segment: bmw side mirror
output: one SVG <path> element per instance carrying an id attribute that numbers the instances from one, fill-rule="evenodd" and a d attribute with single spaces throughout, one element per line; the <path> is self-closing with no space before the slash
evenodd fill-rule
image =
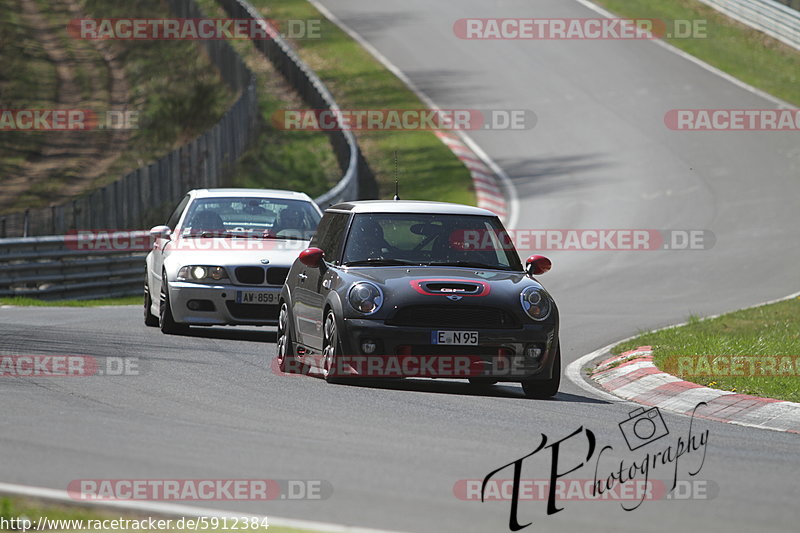
<path id="1" fill-rule="evenodd" d="M 547 257 L 539 255 L 531 255 L 526 261 L 526 270 L 528 275 L 531 276 L 544 274 L 550 270 L 552 266 L 552 262 Z"/>
<path id="2" fill-rule="evenodd" d="M 168 239 L 171 234 L 171 230 L 168 226 L 164 225 L 159 225 L 161 226 L 156 226 L 150 229 L 149 233 L 150 233 L 151 237 L 163 239 Z"/>
<path id="3" fill-rule="evenodd" d="M 305 265 L 309 267 L 315 268 L 319 267 L 321 261 L 324 255 L 324 251 L 319 248 L 313 247 L 302 251 L 299 255 L 299 260 Z"/>

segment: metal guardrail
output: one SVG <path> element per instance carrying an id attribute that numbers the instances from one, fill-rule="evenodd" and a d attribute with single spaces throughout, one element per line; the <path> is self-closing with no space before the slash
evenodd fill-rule
<path id="1" fill-rule="evenodd" d="M 790 0 L 780 3 L 774 0 L 699 0 L 704 3 L 732 18 L 764 33 L 800 51 L 800 3 L 796 0 Z"/>
<path id="2" fill-rule="evenodd" d="M 83 249 L 87 242 L 73 235 L 7 239 L 2 239 L 0 247 L 0 297 L 27 296 L 45 300 L 106 298 L 138 294 L 142 291 L 144 275 L 144 255 L 140 247 L 136 249 L 124 246 L 102 246 L 95 242 L 92 250 Z M 127 242 L 151 242 L 149 232 L 121 232 L 118 236 Z"/>
<path id="3" fill-rule="evenodd" d="M 161 160 L 89 196 L 82 215 L 72 217 L 72 228 L 87 229 L 124 228 L 134 220 L 140 220 L 147 205 L 156 198 L 176 199 L 188 188 L 217 186 L 225 163 L 232 164 L 245 147 L 249 129 L 237 132 L 234 128 L 231 138 L 233 145 L 225 147 L 224 156 L 211 159 L 209 150 L 220 138 L 214 131 L 231 127 L 238 121 L 252 121 L 257 114 L 254 79 L 237 54 L 223 41 L 224 47 L 215 47 L 212 40 L 208 53 L 221 69 L 231 69 L 230 63 L 239 64 L 246 70 L 235 75 L 244 88 L 242 96 L 217 125 L 193 143 L 170 154 Z M 143 286 L 144 268 L 142 246 L 92 246 L 86 249 L 79 236 L 74 234 L 22 238 L 0 239 L 0 297 L 27 296 L 50 300 L 67 299 L 89 299 L 140 294 Z M 282 38 L 276 35 L 274 39 L 254 41 L 254 45 L 270 60 L 309 105 L 315 108 L 339 109 L 330 93 L 322 82 Z M 358 198 L 360 190 L 371 190 L 375 183 L 371 171 L 359 151 L 354 135 L 349 131 L 330 132 L 330 140 L 344 175 L 332 189 L 314 200 L 324 208 L 331 203 Z M 250 4 L 243 0 L 217 0 L 232 18 L 262 18 Z M 180 4 L 178 15 L 189 18 L 201 16 L 192 0 L 170 0 L 170 5 Z M 48 223 L 66 233 L 65 211 L 62 205 Z M 113 234 L 127 242 L 150 238 L 148 232 L 132 231 Z M 121 201 L 126 193 L 133 193 L 134 201 L 130 204 Z M 170 180 L 168 176 L 179 176 L 178 181 Z"/>

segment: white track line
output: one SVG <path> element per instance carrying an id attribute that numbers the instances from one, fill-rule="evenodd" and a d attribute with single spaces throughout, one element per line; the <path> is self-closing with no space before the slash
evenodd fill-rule
<path id="1" fill-rule="evenodd" d="M 168 516 L 217 517 L 256 517 L 260 519 L 266 518 L 269 526 L 302 529 L 330 533 L 398 533 L 386 530 L 353 527 L 323 522 L 273 517 L 266 515 L 260 515 L 161 502 L 141 501 L 104 501 L 78 500 L 70 497 L 66 491 L 61 490 L 5 483 L 0 482 L 0 494 L 34 498 L 81 506 L 85 505 L 116 509 L 121 509 Z"/>
<path id="2" fill-rule="evenodd" d="M 787 102 L 753 86 L 717 68 L 694 56 L 661 39 L 656 38 L 649 41 L 689 61 L 739 87 L 771 102 L 780 108 L 793 109 L 796 107 Z M 591 10 L 607 18 L 618 18 L 619 16 L 588 0 L 574 0 Z"/>
<path id="3" fill-rule="evenodd" d="M 440 111 L 440 107 L 423 92 L 395 65 L 362 36 L 346 25 L 336 16 L 317 0 L 307 0 L 327 18 L 358 43 L 399 79 L 428 107 L 433 110 Z M 508 197 L 508 214 L 505 225 L 511 228 L 516 226 L 519 213 L 519 200 L 513 183 L 506 173 L 463 131 L 452 132 L 457 135 L 500 179 Z"/>

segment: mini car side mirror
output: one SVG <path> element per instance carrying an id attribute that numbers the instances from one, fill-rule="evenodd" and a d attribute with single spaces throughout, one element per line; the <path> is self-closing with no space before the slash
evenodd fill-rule
<path id="1" fill-rule="evenodd" d="M 155 227 L 151 228 L 149 232 L 152 237 L 165 239 L 170 237 L 171 233 L 171 229 L 165 225 L 155 226 Z"/>
<path id="2" fill-rule="evenodd" d="M 324 254 L 323 250 L 313 247 L 302 251 L 299 255 L 299 260 L 305 265 L 309 267 L 315 268 L 319 266 Z"/>
<path id="3" fill-rule="evenodd" d="M 550 270 L 552 266 L 552 262 L 547 257 L 539 255 L 531 255 L 526 261 L 526 272 L 531 276 L 544 274 Z"/>

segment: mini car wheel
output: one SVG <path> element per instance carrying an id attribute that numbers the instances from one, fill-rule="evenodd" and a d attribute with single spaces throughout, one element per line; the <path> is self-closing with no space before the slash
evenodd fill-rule
<path id="1" fill-rule="evenodd" d="M 172 313 L 170 304 L 166 273 L 164 272 L 162 276 L 159 311 L 159 325 L 163 334 L 178 334 L 188 332 L 188 326 L 183 324 L 179 324 L 175 322 Z"/>
<path id="2" fill-rule="evenodd" d="M 152 303 L 152 298 L 150 294 L 148 283 L 145 277 L 144 290 L 144 321 L 145 325 L 151 327 L 155 327 L 159 326 L 159 317 L 153 315 L 151 311 Z"/>
<path id="3" fill-rule="evenodd" d="M 526 397 L 536 399 L 546 399 L 556 395 L 560 384 L 561 374 L 561 364 L 560 345 L 557 349 L 555 359 L 553 363 L 552 377 L 546 380 L 542 380 L 530 379 L 522 381 L 522 387 Z"/>
<path id="4" fill-rule="evenodd" d="M 287 302 L 282 302 L 280 307 L 277 330 L 277 354 L 279 370 L 284 373 L 295 373 L 298 369 L 298 362 L 294 355 L 294 351 L 288 307 Z"/>
<path id="5" fill-rule="evenodd" d="M 338 375 L 342 370 L 336 366 L 339 364 L 338 359 L 342 354 L 341 345 L 334 312 L 329 310 L 324 321 L 323 332 L 323 355 L 324 359 L 323 364 L 323 376 L 328 383 L 345 383 L 347 380 Z"/>

